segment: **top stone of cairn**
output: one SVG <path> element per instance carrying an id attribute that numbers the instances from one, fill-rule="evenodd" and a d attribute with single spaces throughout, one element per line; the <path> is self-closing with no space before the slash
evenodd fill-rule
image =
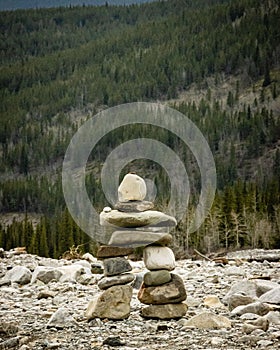
<path id="1" fill-rule="evenodd" d="M 133 173 L 128 173 L 130 174 L 125 175 L 121 183 L 118 188 L 118 198 L 119 202 L 138 201 L 142 201 L 145 199 L 147 191 L 146 183 L 145 183 L 144 179 L 137 175 Z"/>

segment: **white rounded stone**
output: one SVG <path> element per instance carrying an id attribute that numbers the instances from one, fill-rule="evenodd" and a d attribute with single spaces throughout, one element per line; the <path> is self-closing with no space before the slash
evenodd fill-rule
<path id="1" fill-rule="evenodd" d="M 126 202 L 132 200 L 137 200 L 141 201 L 145 199 L 147 191 L 145 180 L 139 176 L 135 174 L 127 174 L 123 179 L 118 189 L 118 198 L 120 202 Z"/>
<path id="2" fill-rule="evenodd" d="M 175 267 L 175 257 L 173 252 L 169 247 L 153 246 L 147 246 L 143 251 L 143 257 L 146 268 L 150 270 L 154 270 L 165 269 L 170 271 L 174 269 Z"/>
<path id="3" fill-rule="evenodd" d="M 112 211 L 112 210 L 109 206 L 105 206 L 107 207 L 104 207 L 103 212 L 108 213 Z"/>

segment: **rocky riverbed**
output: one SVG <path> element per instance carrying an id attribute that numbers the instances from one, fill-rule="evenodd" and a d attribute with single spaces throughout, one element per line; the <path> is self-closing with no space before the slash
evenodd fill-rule
<path id="1" fill-rule="evenodd" d="M 264 252 L 264 259 L 253 259 L 254 251 L 246 252 L 237 252 L 228 256 L 228 261 L 186 260 L 177 261 L 174 272 L 182 278 L 186 289 L 188 310 L 186 316 L 177 320 L 146 319 L 140 316 L 141 304 L 137 297 L 143 275 L 146 270 L 142 261 L 130 262 L 135 276 L 130 316 L 126 320 L 118 321 L 95 319 L 88 321 L 85 315 L 88 304 L 100 291 L 97 284 L 102 277 L 102 263 L 87 254 L 83 260 L 59 260 L 44 258 L 17 251 L 1 252 L 0 266 L 0 349 L 18 349 L 22 350 L 37 349 L 64 349 L 70 350 L 119 348 L 125 350 L 141 350 L 160 349 L 178 350 L 205 349 L 280 349 L 280 261 L 280 251 Z"/>

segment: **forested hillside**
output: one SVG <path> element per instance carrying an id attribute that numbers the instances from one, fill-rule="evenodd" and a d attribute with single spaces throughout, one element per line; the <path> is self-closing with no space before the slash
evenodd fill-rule
<path id="1" fill-rule="evenodd" d="M 140 3 L 149 2 L 149 0 L 124 0 L 126 1 L 120 0 L 83 0 L 23 0 L 25 1 L 19 0 L 0 0 L 0 11 L 13 10 L 21 9 L 40 8 L 64 7 L 83 6 L 83 7 L 88 5 L 95 6 L 106 5 L 104 4 L 111 5 L 127 5 L 136 3 Z"/>
<path id="2" fill-rule="evenodd" d="M 171 0 L 126 6 L 74 7 L 2 12 L 0 17 L 1 33 L 1 60 L 0 75 L 1 97 L 0 116 L 1 170 L 0 210 L 2 214 L 18 212 L 27 214 L 25 220 L 0 226 L 0 245 L 7 249 L 17 245 L 26 245 L 31 253 L 58 257 L 73 244 L 89 243 L 89 238 L 76 227 L 66 210 L 61 185 L 61 168 L 66 148 L 71 138 L 83 121 L 103 109 L 126 102 L 145 101 L 166 103 L 182 112 L 199 127 L 207 139 L 215 159 L 218 178 L 218 188 L 215 202 L 204 225 L 195 233 L 185 236 L 187 222 L 181 222 L 175 234 L 175 243 L 180 249 L 197 248 L 203 251 L 209 251 L 224 247 L 280 247 L 280 241 L 280 61 L 280 11 L 278 0 L 196 0 Z M 89 159 L 87 185 L 89 195 L 100 210 L 106 204 L 100 184 L 100 174 L 102 163 L 110 151 L 123 140 L 130 139 L 134 130 L 128 128 L 109 133 L 98 146 L 99 160 Z M 195 205 L 199 191 L 199 175 L 191 156 L 178 139 L 164 131 L 139 127 L 136 135 L 162 140 L 184 159 L 191 171 L 192 188 L 190 213 Z M 130 165 L 139 173 L 156 181 L 159 193 L 167 194 L 158 199 L 157 205 L 163 207 L 168 199 L 169 183 L 163 170 L 146 160 Z M 39 225 L 32 226 L 28 219 L 30 213 L 41 214 Z"/>

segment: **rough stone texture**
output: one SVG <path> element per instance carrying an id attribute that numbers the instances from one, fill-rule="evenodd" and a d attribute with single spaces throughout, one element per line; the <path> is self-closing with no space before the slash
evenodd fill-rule
<path id="1" fill-rule="evenodd" d="M 133 230 L 127 231 L 116 231 L 112 234 L 108 244 L 113 246 L 126 247 L 134 247 L 145 246 L 154 243 L 161 242 L 169 244 L 172 240 L 172 236 L 166 233 L 158 232 L 141 231 Z"/>
<path id="2" fill-rule="evenodd" d="M 64 308 L 59 308 L 51 317 L 46 326 L 48 327 L 46 328 L 51 328 L 53 327 L 58 329 L 62 329 L 65 327 L 69 327 L 73 325 L 74 321 L 73 317 L 70 315 L 68 310 Z"/>
<path id="3" fill-rule="evenodd" d="M 27 284 L 31 281 L 32 275 L 31 271 L 27 268 L 23 266 L 14 266 L 11 270 L 6 273 L 5 278 L 6 280 L 10 280 L 12 282 L 18 283 L 22 285 Z"/>
<path id="4" fill-rule="evenodd" d="M 255 320 L 252 320 L 245 323 L 242 328 L 243 332 L 247 333 L 245 334 L 249 334 L 251 333 L 257 329 L 260 329 L 264 331 L 265 332 L 268 330 L 269 326 L 269 321 L 264 317 L 260 317 Z"/>
<path id="5" fill-rule="evenodd" d="M 137 297 L 138 288 L 133 290 L 130 315 L 127 319 L 118 321 L 96 318 L 88 322 L 85 316 L 85 311 L 89 301 L 96 295 L 101 293 L 96 283 L 90 285 L 82 284 L 78 281 L 72 282 L 50 281 L 47 285 L 40 282 L 24 285 L 13 283 L 9 286 L 3 284 L 0 288 L 0 348 L 24 350 L 41 350 L 55 348 L 62 350 L 76 349 L 80 350 L 97 349 L 105 349 L 103 342 L 110 336 L 119 337 L 121 342 L 127 345 L 121 346 L 121 350 L 172 350 L 193 349 L 200 350 L 210 349 L 215 350 L 227 349 L 232 350 L 274 350 L 279 348 L 280 333 L 279 329 L 280 315 L 277 305 L 269 304 L 274 309 L 264 316 L 270 323 L 267 331 L 250 324 L 254 328 L 251 333 L 246 334 L 243 329 L 243 325 L 249 321 L 261 317 L 254 314 L 232 315 L 228 309 L 215 309 L 215 314 L 224 316 L 230 319 L 233 327 L 225 329 L 201 329 L 193 327 L 186 328 L 182 324 L 193 316 L 210 311 L 203 301 L 206 295 L 215 295 L 222 299 L 234 284 L 243 280 L 239 275 L 229 275 L 224 274 L 225 267 L 212 261 L 184 259 L 176 261 L 176 268 L 174 272 L 182 278 L 188 293 L 188 297 L 185 302 L 189 307 L 185 317 L 178 320 L 173 319 L 145 318 L 140 315 L 142 305 Z M 74 264 L 72 260 L 44 258 L 29 254 L 14 255 L 13 251 L 5 252 L 5 257 L 0 260 L 0 278 L 3 278 L 8 270 L 15 266 L 24 266 L 32 271 L 38 266 L 43 266 L 56 268 Z M 249 279 L 255 276 L 270 278 L 270 283 L 278 283 L 280 276 L 280 264 L 279 260 L 274 262 L 250 262 L 244 261 L 240 265 Z M 75 319 L 62 329 L 58 330 L 54 327 L 48 328 L 46 326 L 53 313 L 62 306 Z M 138 283 L 146 272 L 143 261 L 130 261 L 133 271 L 139 278 Z M 19 330 L 14 332 L 6 329 L 2 331 L 4 323 L 9 321 L 16 324 Z M 169 305 L 173 308 L 180 304 L 157 305 L 148 306 L 148 310 L 157 307 L 157 311 L 161 309 L 167 309 Z M 43 297 L 50 293 L 56 296 L 38 299 L 41 291 Z M 254 251 L 241 251 L 248 256 L 254 256 Z M 93 275 L 97 281 L 101 279 L 102 275 Z M 230 264 L 240 264 L 239 261 L 231 260 Z M 224 339 L 221 344 L 218 338 Z"/>
<path id="6" fill-rule="evenodd" d="M 109 246 L 105 245 L 101 245 L 98 249 L 97 254 L 96 253 L 97 258 L 102 258 L 115 257 L 126 256 L 133 253 L 133 249 L 131 248 L 121 247 Z"/>
<path id="7" fill-rule="evenodd" d="M 233 315 L 241 315 L 247 313 L 253 313 L 262 316 L 268 313 L 271 309 L 269 306 L 269 305 L 262 303 L 259 301 L 246 305 L 241 305 L 232 310 L 231 313 Z"/>
<path id="8" fill-rule="evenodd" d="M 260 296 L 259 300 L 262 302 L 266 303 L 275 304 L 280 304 L 280 286 L 278 287 L 273 289 Z"/>
<path id="9" fill-rule="evenodd" d="M 268 280 L 260 280 L 256 279 L 250 280 L 244 279 L 238 282 L 237 282 L 232 285 L 229 291 L 223 299 L 222 301 L 227 305 L 229 304 L 229 301 L 232 295 L 238 294 L 240 295 L 241 294 L 245 296 L 250 297 L 254 299 L 259 297 L 263 294 L 275 288 L 279 287 L 280 286 L 276 283 Z"/>
<path id="10" fill-rule="evenodd" d="M 135 174 L 129 174 L 125 175 L 121 183 L 118 188 L 118 198 L 120 202 L 126 202 L 132 200 L 137 200 L 141 201 L 145 199 L 147 191 L 145 180 L 143 179 L 139 176 Z"/>
<path id="11" fill-rule="evenodd" d="M 38 266 L 35 270 L 32 275 L 31 283 L 33 283 L 37 281 L 37 280 L 42 282 L 46 284 L 53 280 L 54 281 L 58 281 L 62 275 L 63 273 L 57 269 L 55 268 L 43 266 Z"/>
<path id="12" fill-rule="evenodd" d="M 278 283 L 273 282 L 269 280 L 267 280 L 255 279 L 254 282 L 256 286 L 256 293 L 259 298 L 262 294 L 266 293 L 271 290 L 280 286 Z"/>
<path id="13" fill-rule="evenodd" d="M 166 246 L 172 243 L 173 238 L 171 234 L 166 234 L 159 239 L 152 243 L 152 245 L 155 245 Z"/>
<path id="14" fill-rule="evenodd" d="M 90 320 L 94 318 L 106 318 L 110 319 L 119 320 L 124 319 L 128 317 L 130 312 L 130 302 L 132 297 L 132 293 L 133 287 L 126 285 L 116 286 L 111 287 L 104 291 L 101 295 L 97 296 L 89 303 L 85 314 L 87 319 Z"/>
<path id="15" fill-rule="evenodd" d="M 65 282 L 76 281 L 81 275 L 86 273 L 86 268 L 83 266 L 79 264 L 75 264 L 68 266 L 64 266 L 57 269 L 59 273 L 60 271 L 61 273 L 61 277 L 59 278 L 60 282 Z M 89 264 L 89 272 L 91 266 Z"/>
<path id="16" fill-rule="evenodd" d="M 157 270 L 155 271 L 151 271 L 147 272 L 144 276 L 144 284 L 147 286 L 156 286 L 161 285 L 165 283 L 170 282 L 171 278 L 171 275 L 169 271 L 167 270 Z"/>
<path id="17" fill-rule="evenodd" d="M 278 311 L 270 311 L 269 313 L 264 316 L 269 322 L 269 323 L 277 325 L 280 325 L 280 312 Z"/>
<path id="18" fill-rule="evenodd" d="M 186 313 L 188 308 L 186 304 L 184 303 L 178 303 L 176 304 L 154 305 L 150 305 L 141 309 L 141 315 L 146 318 L 152 318 L 164 320 L 181 318 L 181 317 L 185 316 Z"/>
<path id="19" fill-rule="evenodd" d="M 132 270 L 132 268 L 128 260 L 122 257 L 116 257 L 114 258 L 110 258 L 106 259 L 103 261 L 104 271 L 104 275 L 107 276 L 111 276 L 118 275 L 123 273 L 128 272 Z"/>
<path id="20" fill-rule="evenodd" d="M 232 294 L 227 300 L 227 305 L 230 311 L 234 309 L 239 306 L 244 305 L 250 304 L 256 301 L 256 297 L 254 298 L 250 296 L 242 295 L 244 294 L 234 293 L 236 294 Z"/>
<path id="21" fill-rule="evenodd" d="M 241 281 L 239 281 L 233 284 L 230 289 L 229 291 L 223 299 L 222 301 L 227 305 L 231 296 L 234 294 L 242 294 L 253 298 L 257 297 L 256 290 L 256 286 L 254 281 L 250 281 L 248 280 L 244 279 Z"/>
<path id="22" fill-rule="evenodd" d="M 100 214 L 100 224 L 103 226 L 115 226 L 127 228 L 134 227 L 141 227 L 151 225 L 151 226 L 168 227 L 173 227 L 177 225 L 177 222 L 175 218 L 158 211 L 154 211 L 150 210 L 144 212 L 134 213 L 127 213 L 121 212 L 117 210 L 112 210 L 111 212 L 107 213 L 103 211 Z"/>
<path id="23" fill-rule="evenodd" d="M 161 269 L 172 270 L 175 268 L 175 257 L 173 251 L 169 248 L 167 247 L 149 246 L 143 250 L 143 259 L 146 267 L 150 270 L 157 270 Z"/>
<path id="24" fill-rule="evenodd" d="M 213 295 L 209 295 L 204 298 L 204 302 L 203 300 L 205 306 L 211 308 L 224 308 L 224 304 L 222 304 L 220 300 L 217 296 Z"/>
<path id="25" fill-rule="evenodd" d="M 129 273 L 125 273 L 125 274 L 109 277 L 103 277 L 98 283 L 98 287 L 102 290 L 103 290 L 115 285 L 121 285 L 129 283 L 134 281 L 135 277 L 133 274 Z"/>
<path id="26" fill-rule="evenodd" d="M 171 281 L 162 285 L 156 286 L 147 286 L 143 283 L 138 293 L 138 298 L 142 303 L 147 304 L 152 304 L 157 305 L 173 303 L 180 303 L 186 299 L 186 292 L 183 281 L 179 275 L 171 274 Z"/>
<path id="27" fill-rule="evenodd" d="M 117 202 L 115 206 L 114 205 L 114 209 L 124 212 L 141 212 L 153 209 L 154 208 L 154 204 L 152 202 L 146 201 L 133 201 L 129 202 Z"/>
<path id="28" fill-rule="evenodd" d="M 188 320 L 186 320 L 183 324 L 184 327 L 195 327 L 201 329 L 211 329 L 230 328 L 231 326 L 231 321 L 227 318 L 223 316 L 208 312 L 204 312 L 195 316 L 194 316 Z"/>

